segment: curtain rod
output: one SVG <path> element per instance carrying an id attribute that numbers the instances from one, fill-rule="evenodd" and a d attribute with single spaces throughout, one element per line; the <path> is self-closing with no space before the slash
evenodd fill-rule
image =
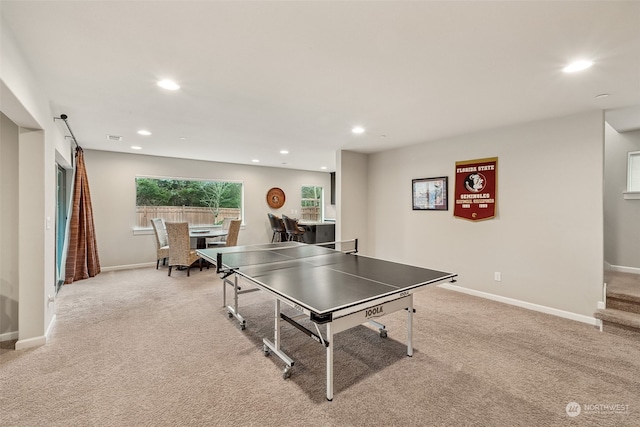
<path id="1" fill-rule="evenodd" d="M 61 114 L 60 117 L 54 117 L 54 121 L 56 120 L 60 120 L 64 121 L 65 124 L 71 135 L 72 140 L 75 144 L 76 148 L 82 149 L 78 143 L 67 121 L 68 116 L 65 114 Z"/>

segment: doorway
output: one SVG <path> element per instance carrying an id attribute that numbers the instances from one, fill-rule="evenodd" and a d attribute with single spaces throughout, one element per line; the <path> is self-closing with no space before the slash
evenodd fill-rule
<path id="1" fill-rule="evenodd" d="M 67 189 L 67 170 L 57 164 L 57 177 L 56 181 L 57 185 L 56 196 L 56 220 L 55 224 L 56 236 L 56 244 L 55 249 L 56 255 L 56 279 L 55 292 L 57 293 L 64 282 L 63 271 L 63 263 L 66 257 L 64 255 L 65 243 L 67 232 L 67 216 L 69 201 Z"/>

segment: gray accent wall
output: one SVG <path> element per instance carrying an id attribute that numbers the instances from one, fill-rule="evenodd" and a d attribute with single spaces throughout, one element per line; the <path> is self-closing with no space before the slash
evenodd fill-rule
<path id="1" fill-rule="evenodd" d="M 244 183 L 244 218 L 238 241 L 239 245 L 271 242 L 272 233 L 267 216 L 269 212 L 279 216 L 283 214 L 296 218 L 300 216 L 301 186 L 306 185 L 323 187 L 325 192 L 325 214 L 333 218 L 333 208 L 330 204 L 330 174 L 326 172 L 317 172 L 278 168 L 223 163 L 91 150 L 84 150 L 93 208 L 101 268 L 117 268 L 155 262 L 156 258 L 155 238 L 149 228 L 146 233 L 138 232 L 134 233 L 136 192 L 135 183 L 136 176 L 145 176 L 240 181 Z M 280 187 L 284 192 L 287 200 L 282 208 L 275 210 L 269 207 L 266 200 L 266 194 L 271 187 Z"/>
<path id="2" fill-rule="evenodd" d="M 624 199 L 623 195 L 627 187 L 627 156 L 629 151 L 640 151 L 640 130 L 619 133 L 607 124 L 605 128 L 605 142 L 604 209 L 604 261 L 617 270 L 640 273 L 640 200 L 634 200 Z"/>
<path id="3" fill-rule="evenodd" d="M 368 252 L 373 256 L 458 273 L 459 277 L 456 285 L 480 292 L 591 317 L 601 299 L 603 278 L 603 189 L 604 121 L 602 112 L 596 111 L 577 115 L 540 121 L 435 141 L 404 148 L 371 154 L 368 163 Z M 498 156 L 497 218 L 474 223 L 453 217 L 455 162 Z M 412 178 L 449 176 L 449 211 L 413 211 L 411 204 L 411 182 Z M 501 272 L 501 282 L 494 280 L 494 272 Z M 342 186 L 351 184 L 343 179 Z"/>

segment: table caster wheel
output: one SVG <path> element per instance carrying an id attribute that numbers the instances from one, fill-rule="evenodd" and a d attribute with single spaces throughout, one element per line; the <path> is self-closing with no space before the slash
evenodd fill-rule
<path id="1" fill-rule="evenodd" d="M 265 356 L 266 357 L 270 355 L 270 350 L 268 346 L 264 345 L 263 348 L 263 352 Z"/>
<path id="2" fill-rule="evenodd" d="M 379 332 L 381 338 L 387 338 L 387 330 L 385 329 L 380 329 Z"/>
<path id="3" fill-rule="evenodd" d="M 290 378 L 291 374 L 291 368 L 290 366 L 286 366 L 283 372 L 283 379 L 287 379 Z"/>
<path id="4" fill-rule="evenodd" d="M 246 325 L 247 324 L 243 323 L 238 326 L 240 326 L 240 330 L 244 330 L 246 329 Z"/>
<path id="5" fill-rule="evenodd" d="M 234 315 L 230 312 L 227 313 L 227 314 L 229 318 L 232 318 L 233 316 Z"/>

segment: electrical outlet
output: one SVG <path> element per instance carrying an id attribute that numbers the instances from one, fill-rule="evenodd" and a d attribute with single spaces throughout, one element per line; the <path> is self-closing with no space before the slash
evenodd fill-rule
<path id="1" fill-rule="evenodd" d="M 500 282 L 501 280 L 501 272 L 494 272 L 494 280 Z"/>

